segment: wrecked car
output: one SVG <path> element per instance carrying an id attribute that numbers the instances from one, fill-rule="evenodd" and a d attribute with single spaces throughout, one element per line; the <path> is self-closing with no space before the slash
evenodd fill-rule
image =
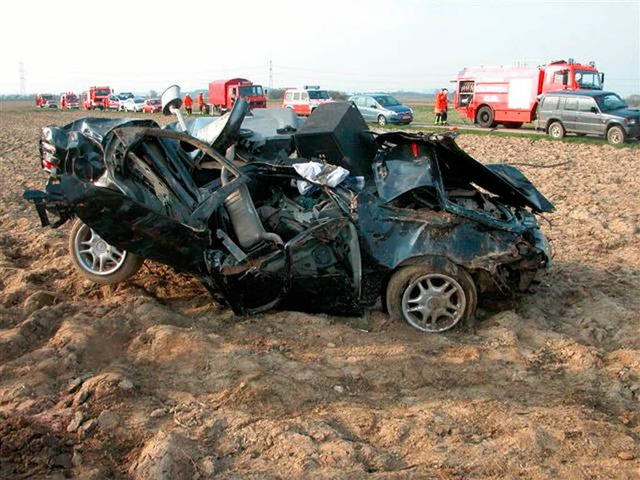
<path id="1" fill-rule="evenodd" d="M 58 217 L 54 227 L 77 217 L 70 239 L 70 252 L 76 266 L 90 279 L 104 283 L 120 282 L 136 272 L 144 259 L 152 259 L 196 276 L 215 298 L 241 316 L 275 308 L 340 315 L 360 315 L 379 300 L 390 315 L 424 332 L 443 332 L 474 318 L 479 293 L 495 291 L 506 294 L 526 290 L 550 264 L 549 247 L 535 216 L 554 207 L 516 168 L 505 165 L 483 165 L 457 146 L 454 134 L 370 132 L 358 111 L 350 103 L 321 105 L 303 124 L 294 114 L 268 110 L 247 116 L 247 104 L 240 99 L 226 116 L 177 122 L 161 129 L 153 120 L 84 118 L 63 127 L 43 127 L 40 163 L 52 176 L 44 191 L 30 190 L 23 195 L 35 204 L 43 226 L 50 225 L 49 213 Z M 177 113 L 179 90 L 163 94 L 164 114 Z"/>

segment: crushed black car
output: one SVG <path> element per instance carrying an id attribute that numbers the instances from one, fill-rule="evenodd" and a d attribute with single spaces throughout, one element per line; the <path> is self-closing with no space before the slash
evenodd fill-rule
<path id="1" fill-rule="evenodd" d="M 479 293 L 525 291 L 550 264 L 549 246 L 535 215 L 553 210 L 553 206 L 516 168 L 502 164 L 483 165 L 457 146 L 454 133 L 371 132 L 353 104 L 336 102 L 319 107 L 304 123 L 290 112 L 269 109 L 248 113 L 246 103 L 240 99 L 226 116 L 177 122 L 161 128 L 152 120 L 86 118 L 62 127 L 44 127 L 40 144 L 41 164 L 51 175 L 44 191 L 28 190 L 23 196 L 34 203 L 43 226 L 51 225 L 50 214 L 55 214 L 54 228 L 76 217 L 70 240 L 71 256 L 81 272 L 96 282 L 111 283 L 124 280 L 136 271 L 144 259 L 152 259 L 196 276 L 213 295 L 240 316 L 275 308 L 342 315 L 359 315 L 380 300 L 390 315 L 426 332 L 442 332 L 473 319 Z M 180 91 L 173 86 L 163 94 L 164 113 L 178 112 Z"/>

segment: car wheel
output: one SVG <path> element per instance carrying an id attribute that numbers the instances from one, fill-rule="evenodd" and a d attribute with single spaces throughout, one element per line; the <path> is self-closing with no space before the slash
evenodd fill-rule
<path id="1" fill-rule="evenodd" d="M 614 125 L 608 129 L 607 134 L 607 141 L 611 144 L 616 145 L 620 145 L 624 143 L 626 139 L 626 135 L 624 130 L 620 126 Z"/>
<path id="2" fill-rule="evenodd" d="M 557 121 L 555 121 L 550 124 L 548 128 L 548 135 L 555 139 L 561 139 L 563 138 L 565 134 L 565 130 L 561 122 Z"/>
<path id="3" fill-rule="evenodd" d="M 136 273 L 144 261 L 142 257 L 117 248 L 107 243 L 95 231 L 77 219 L 72 228 L 69 239 L 69 252 L 74 265 L 84 277 L 96 283 L 108 285 L 122 282 Z"/>
<path id="4" fill-rule="evenodd" d="M 377 121 L 378 125 L 382 127 L 386 126 L 387 122 L 387 120 L 385 116 L 383 115 L 379 115 L 377 119 Z"/>
<path id="5" fill-rule="evenodd" d="M 434 333 L 446 331 L 470 321 L 475 314 L 477 303 L 477 291 L 472 278 L 465 269 L 449 262 L 437 264 L 433 261 L 419 266 L 411 266 L 403 267 L 396 271 L 388 283 L 386 294 L 386 304 L 390 315 L 393 319 L 406 321 L 411 326 L 421 331 Z"/>
<path id="6" fill-rule="evenodd" d="M 478 110 L 476 117 L 476 123 L 482 127 L 491 128 L 495 127 L 493 110 L 488 106 L 485 105 Z"/>

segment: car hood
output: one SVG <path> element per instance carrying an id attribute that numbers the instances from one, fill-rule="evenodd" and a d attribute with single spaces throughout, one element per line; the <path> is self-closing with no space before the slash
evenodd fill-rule
<path id="1" fill-rule="evenodd" d="M 628 108 L 622 108 L 620 109 L 604 112 L 606 114 L 618 117 L 629 118 L 640 118 L 640 110 L 636 109 Z"/>
<path id="2" fill-rule="evenodd" d="M 409 190 L 424 185 L 433 185 L 439 189 L 439 182 L 445 189 L 448 185 L 464 183 L 476 185 L 489 192 L 501 198 L 505 203 L 515 207 L 529 207 L 535 212 L 550 212 L 554 210 L 553 204 L 515 167 L 503 164 L 484 165 L 462 150 L 456 143 L 453 135 L 446 134 L 426 137 L 420 134 L 389 133 L 378 136 L 376 140 L 379 145 L 385 142 L 396 143 L 407 140 L 426 143 L 434 147 L 435 151 L 435 160 L 429 169 L 424 168 L 421 175 L 412 170 L 421 168 L 413 162 L 406 162 L 407 175 L 411 178 L 382 190 L 379 184 L 378 189 L 383 199 L 392 199 Z M 434 179 L 435 175 L 440 177 L 440 182 Z M 437 175 L 433 173 L 434 167 L 438 170 Z"/>
<path id="3" fill-rule="evenodd" d="M 394 106 L 382 107 L 386 110 L 389 110 L 398 113 L 410 113 L 411 109 L 405 105 L 398 105 Z"/>

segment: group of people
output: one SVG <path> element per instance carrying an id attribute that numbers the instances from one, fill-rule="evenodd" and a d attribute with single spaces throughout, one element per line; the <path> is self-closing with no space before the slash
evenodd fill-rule
<path id="1" fill-rule="evenodd" d="M 193 100 L 188 92 L 184 97 L 183 104 L 188 115 L 192 115 L 193 105 Z M 197 99 L 197 103 L 200 114 L 206 113 L 206 109 L 203 92 L 199 92 Z"/>
<path id="2" fill-rule="evenodd" d="M 447 125 L 448 96 L 448 89 L 443 88 L 436 94 L 435 99 L 434 111 L 435 115 L 435 125 Z"/>

